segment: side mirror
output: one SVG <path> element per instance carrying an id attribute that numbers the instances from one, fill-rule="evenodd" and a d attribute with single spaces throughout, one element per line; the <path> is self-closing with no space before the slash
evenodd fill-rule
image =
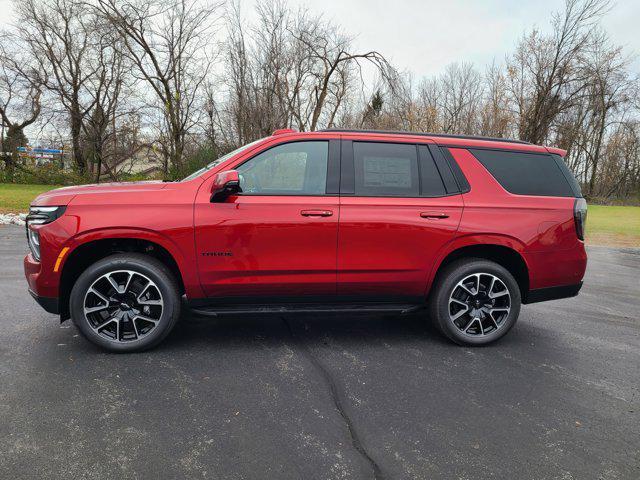
<path id="1" fill-rule="evenodd" d="M 211 192 L 210 202 L 222 202 L 231 195 L 239 193 L 242 191 L 240 186 L 239 175 L 238 171 L 234 170 L 229 170 L 218 173 L 214 177 Z"/>

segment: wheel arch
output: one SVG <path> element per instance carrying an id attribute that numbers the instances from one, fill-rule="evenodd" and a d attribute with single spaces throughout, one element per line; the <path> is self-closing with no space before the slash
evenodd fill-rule
<path id="1" fill-rule="evenodd" d="M 530 279 L 528 265 L 522 253 L 524 246 L 518 241 L 510 237 L 496 236 L 487 237 L 469 236 L 457 239 L 441 254 L 433 269 L 428 283 L 427 292 L 431 290 L 444 268 L 452 262 L 461 258 L 483 258 L 494 262 L 506 268 L 514 277 L 520 289 L 521 297 L 526 300 L 529 291 Z"/>
<path id="2" fill-rule="evenodd" d="M 138 235 L 134 232 L 128 231 L 118 231 L 116 232 L 109 232 L 107 237 L 104 232 L 97 232 L 74 239 L 73 246 L 65 257 L 61 267 L 59 286 L 59 301 L 60 315 L 62 320 L 68 319 L 70 315 L 69 308 L 69 299 L 72 288 L 80 274 L 90 265 L 101 259 L 117 253 L 141 253 L 156 258 L 166 265 L 174 276 L 180 289 L 180 294 L 184 294 L 186 290 L 181 268 L 182 258 L 167 241 L 163 241 L 162 237 L 153 235 Z"/>

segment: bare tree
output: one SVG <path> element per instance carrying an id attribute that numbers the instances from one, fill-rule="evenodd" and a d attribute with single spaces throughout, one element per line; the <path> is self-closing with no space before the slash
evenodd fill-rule
<path id="1" fill-rule="evenodd" d="M 301 123 L 304 128 L 313 131 L 317 129 L 329 98 L 333 92 L 340 91 L 345 87 L 340 87 L 340 81 L 347 78 L 347 69 L 354 68 L 360 71 L 362 62 L 367 62 L 374 66 L 383 77 L 389 77 L 391 69 L 385 58 L 377 51 L 369 51 L 361 53 L 352 52 L 352 39 L 341 32 L 336 26 L 326 22 L 320 17 L 311 17 L 304 13 L 297 18 L 292 30 L 293 37 L 303 45 L 302 54 L 312 61 L 309 74 L 311 81 L 310 109 L 311 113 L 310 118 Z"/>
<path id="2" fill-rule="evenodd" d="M 460 64 L 454 63 L 447 67 L 440 81 L 442 85 L 440 106 L 442 118 L 442 128 L 445 133 L 474 133 L 477 129 L 475 124 L 482 96 L 482 78 L 472 65 L 467 63 Z"/>
<path id="3" fill-rule="evenodd" d="M 534 31 L 522 39 L 515 52 L 508 60 L 508 76 L 510 83 L 510 92 L 519 116 L 518 137 L 536 144 L 544 143 L 548 137 L 551 125 L 558 115 L 572 107 L 585 92 L 588 87 L 589 78 L 584 66 L 584 51 L 595 42 L 594 29 L 599 19 L 609 8 L 608 0 L 565 0 L 565 11 L 553 15 L 551 25 L 553 32 L 549 35 L 543 35 Z"/>
<path id="4" fill-rule="evenodd" d="M 501 68 L 493 62 L 488 68 L 484 77 L 484 97 L 480 111 L 480 125 L 477 133 L 484 136 L 497 137 L 507 137 L 513 134 L 512 130 L 514 125 L 514 116 L 508 104 L 508 88 L 506 76 Z"/>
<path id="5" fill-rule="evenodd" d="M 247 29 L 238 4 L 231 4 L 228 19 L 229 40 L 225 55 L 229 74 L 227 79 L 230 95 L 229 114 L 240 141 L 245 142 L 269 134 L 276 128 L 291 126 L 303 131 L 335 126 L 345 111 L 358 82 L 363 63 L 368 63 L 385 78 L 391 70 L 385 59 L 377 52 L 353 53 L 352 42 L 338 27 L 305 10 L 291 11 L 283 1 L 259 4 L 256 9 L 258 21 Z"/>
<path id="6" fill-rule="evenodd" d="M 54 96 L 69 119 L 74 165 L 79 172 L 84 173 L 87 166 L 81 139 L 85 122 L 90 115 L 95 104 L 95 97 L 88 90 L 90 80 L 96 73 L 89 61 L 95 50 L 95 33 L 96 20 L 86 5 L 74 0 L 16 0 L 15 4 L 18 20 L 16 27 L 17 32 L 28 49 L 31 61 L 35 63 L 39 72 L 47 72 L 47 76 L 42 78 L 43 88 Z"/>
<path id="7" fill-rule="evenodd" d="M 165 153 L 164 172 L 167 176 L 170 166 L 181 167 L 188 135 L 199 121 L 201 93 L 214 61 L 214 55 L 210 48 L 213 43 L 213 20 L 222 3 L 214 3 L 202 5 L 193 1 L 183 0 L 134 0 L 130 1 L 110 0 L 97 0 L 97 8 L 101 14 L 120 34 L 135 70 L 151 89 L 154 98 L 153 105 L 159 113 L 163 123 L 161 127 L 161 144 Z"/>
<path id="8" fill-rule="evenodd" d="M 21 54 L 17 51 L 12 51 L 8 48 L 17 46 L 12 40 L 9 35 L 5 35 L 0 50 L 0 121 L 2 128 L 2 132 L 0 136 L 0 152 L 3 156 L 7 175 L 11 180 L 18 155 L 18 147 L 28 144 L 25 129 L 34 123 L 40 117 L 41 107 L 42 86 L 39 81 L 40 76 L 27 69 L 16 68 L 21 64 L 20 58 Z"/>

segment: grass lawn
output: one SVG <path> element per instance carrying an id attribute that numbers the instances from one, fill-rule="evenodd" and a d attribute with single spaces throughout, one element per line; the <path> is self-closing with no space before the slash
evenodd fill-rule
<path id="1" fill-rule="evenodd" d="M 587 240 L 587 244 L 596 245 L 640 247 L 640 207 L 624 206 L 610 206 L 588 205 L 588 211 L 586 232 Z"/>
<path id="2" fill-rule="evenodd" d="M 587 223 L 587 243 L 593 245 L 623 246 L 640 247 L 640 207 L 620 206 L 609 206 L 589 205 Z M 50 185 L 6 184 L 0 183 L 0 213 L 12 213 L 27 212 L 30 203 L 38 194 L 58 187 Z"/>
<path id="3" fill-rule="evenodd" d="M 38 195 L 43 192 L 56 188 L 58 186 L 50 185 L 16 184 L 6 184 L 0 183 L 0 213 L 27 213 L 30 202 Z"/>

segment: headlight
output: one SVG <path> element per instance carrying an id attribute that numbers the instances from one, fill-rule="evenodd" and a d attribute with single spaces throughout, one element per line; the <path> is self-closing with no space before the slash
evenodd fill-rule
<path id="1" fill-rule="evenodd" d="M 40 225 L 50 223 L 57 219 L 63 214 L 66 209 L 66 206 L 50 206 L 43 207 L 31 206 L 29 214 L 26 218 L 26 223 L 33 225 Z"/>
<path id="2" fill-rule="evenodd" d="M 67 208 L 64 206 L 50 206 L 45 207 L 30 207 L 30 211 L 26 218 L 26 227 L 28 244 L 34 258 L 38 261 L 40 261 L 40 236 L 37 230 L 30 228 L 31 225 L 44 225 L 52 222 L 61 216 Z"/>
<path id="3" fill-rule="evenodd" d="M 40 261 L 40 242 L 39 233 L 32 229 L 27 228 L 27 232 L 28 244 L 31 252 L 34 258 L 38 261 Z"/>

